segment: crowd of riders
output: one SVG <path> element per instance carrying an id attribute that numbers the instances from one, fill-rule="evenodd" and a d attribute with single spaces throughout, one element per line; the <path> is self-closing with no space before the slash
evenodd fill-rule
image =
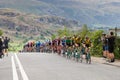
<path id="1" fill-rule="evenodd" d="M 85 39 L 83 39 L 78 35 L 79 36 L 75 35 L 73 36 L 67 37 L 57 38 L 53 40 L 47 40 L 44 42 L 39 41 L 35 42 L 36 41 L 30 41 L 25 44 L 23 50 L 23 52 L 38 52 L 53 53 L 58 53 L 56 54 L 61 55 L 65 57 L 70 59 L 71 58 L 76 59 L 78 62 L 81 58 L 82 59 L 84 58 L 81 56 L 85 55 L 85 58 L 88 64 L 88 60 L 90 64 L 91 63 L 90 50 L 91 45 L 91 41 L 89 37 L 86 36 Z M 82 63 L 82 60 L 81 61 Z"/>
<path id="2" fill-rule="evenodd" d="M 1 38 L 0 36 L 0 58 L 3 58 L 4 56 L 8 56 L 8 44 L 10 40 L 10 38 L 2 36 Z"/>
<path id="3" fill-rule="evenodd" d="M 87 36 L 83 39 L 81 36 L 77 35 L 72 35 L 74 36 L 67 37 L 57 38 L 53 40 L 50 40 L 50 39 L 43 42 L 44 41 L 30 41 L 25 44 L 23 50 L 23 52 L 37 52 L 52 53 L 58 53 L 56 54 L 64 56 L 68 58 L 73 58 L 77 60 L 78 62 L 81 59 L 83 59 L 83 55 L 87 62 L 89 61 L 90 64 L 91 62 L 90 49 L 92 45 L 91 39 Z M 112 33 L 111 31 L 109 35 L 104 34 L 101 36 L 101 40 L 103 44 L 103 57 L 107 59 L 105 60 L 109 62 L 114 62 L 115 60 L 113 50 L 114 52 L 115 38 L 113 31 Z"/>

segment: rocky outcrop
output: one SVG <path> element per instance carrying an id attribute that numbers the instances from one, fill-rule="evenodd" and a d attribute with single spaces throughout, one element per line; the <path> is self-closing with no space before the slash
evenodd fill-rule
<path id="1" fill-rule="evenodd" d="M 21 15 L 17 12 L 14 11 L 16 10 L 8 9 L 0 9 L 0 16 L 4 16 L 11 17 L 15 17 Z"/>
<path id="2" fill-rule="evenodd" d="M 0 27 L 7 27 L 9 29 L 15 29 L 15 23 L 9 20 L 5 19 L 0 19 Z"/>
<path id="3" fill-rule="evenodd" d="M 41 23 L 47 23 L 58 24 L 58 25 L 71 27 L 75 26 L 79 26 L 78 22 L 74 20 L 68 20 L 64 18 L 52 16 L 42 16 L 44 17 L 40 17 L 39 20 Z"/>

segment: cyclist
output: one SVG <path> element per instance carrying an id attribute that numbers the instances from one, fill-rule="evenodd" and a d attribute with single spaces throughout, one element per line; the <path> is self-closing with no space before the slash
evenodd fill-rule
<path id="1" fill-rule="evenodd" d="M 77 63 L 79 61 L 80 57 L 80 50 L 81 50 L 78 44 L 75 44 L 73 50 L 74 48 L 73 55 L 74 59 L 76 59 Z"/>
<path id="2" fill-rule="evenodd" d="M 62 42 L 62 53 L 65 58 L 65 53 L 67 52 L 66 49 L 66 37 L 65 37 L 61 40 Z"/>
<path id="3" fill-rule="evenodd" d="M 76 43 L 80 48 L 82 40 L 82 39 L 79 35 L 76 39 Z"/>
<path id="4" fill-rule="evenodd" d="M 89 37 L 86 37 L 84 42 L 85 46 L 85 49 L 86 59 L 87 64 L 88 62 L 91 63 L 90 50 L 91 45 L 91 41 Z"/>
<path id="5" fill-rule="evenodd" d="M 47 52 L 51 53 L 52 51 L 52 42 L 49 38 L 48 47 L 49 45 L 49 51 Z"/>
<path id="6" fill-rule="evenodd" d="M 86 49 L 87 48 L 91 47 L 91 42 L 89 37 L 86 37 L 84 42 L 85 44 Z"/>
<path id="7" fill-rule="evenodd" d="M 86 48 L 86 63 L 92 64 L 91 63 L 91 57 L 90 52 L 90 48 Z"/>
<path id="8" fill-rule="evenodd" d="M 36 43 L 36 52 L 40 52 L 40 47 L 41 43 L 42 42 L 38 41 Z"/>
<path id="9" fill-rule="evenodd" d="M 73 41 L 72 43 L 74 46 L 77 41 L 75 40 L 77 40 L 77 36 L 75 34 L 72 38 L 72 42 Z"/>
<path id="10" fill-rule="evenodd" d="M 57 40 L 57 52 L 60 56 L 62 47 L 61 44 L 61 39 L 59 37 Z"/>
<path id="11" fill-rule="evenodd" d="M 72 39 L 73 38 L 69 37 L 66 39 L 67 51 L 67 58 L 70 58 L 72 54 Z"/>
<path id="12" fill-rule="evenodd" d="M 52 41 L 53 53 L 56 53 L 57 51 L 57 39 L 55 39 Z"/>

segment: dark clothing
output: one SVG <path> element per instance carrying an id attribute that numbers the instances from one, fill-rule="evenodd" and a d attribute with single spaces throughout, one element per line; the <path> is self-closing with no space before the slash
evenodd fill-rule
<path id="1" fill-rule="evenodd" d="M 61 41 L 61 39 L 57 39 L 57 45 L 60 45 Z"/>
<path id="2" fill-rule="evenodd" d="M 112 36 L 108 38 L 108 45 L 114 45 L 115 43 L 115 38 L 116 37 Z"/>
<path id="3" fill-rule="evenodd" d="M 109 46 L 107 45 L 103 45 L 103 51 L 105 51 L 109 49 Z"/>
<path id="4" fill-rule="evenodd" d="M 1 40 L 0 42 L 0 54 L 2 52 L 3 46 L 3 42 Z"/>
<path id="5" fill-rule="evenodd" d="M 8 49 L 8 44 L 10 40 L 11 39 L 4 39 L 4 43 L 5 47 L 3 48 Z"/>
<path id="6" fill-rule="evenodd" d="M 108 38 L 108 44 L 109 48 L 108 46 L 108 51 L 111 53 L 115 52 L 114 51 L 115 40 L 115 36 L 112 36 Z"/>
<path id="7" fill-rule="evenodd" d="M 104 37 L 102 41 L 103 45 L 103 51 L 109 50 L 108 49 L 108 39 Z"/>
<path id="8" fill-rule="evenodd" d="M 110 53 L 113 53 L 114 51 L 114 46 L 112 45 L 108 47 Z"/>
<path id="9" fill-rule="evenodd" d="M 103 40 L 103 45 L 107 45 L 108 44 L 108 40 L 109 39 L 105 38 Z"/>
<path id="10" fill-rule="evenodd" d="M 49 41 L 49 46 L 53 45 L 51 44 L 53 43 Z"/>
<path id="11" fill-rule="evenodd" d="M 85 44 L 85 45 L 88 49 L 90 46 L 90 44 Z"/>
<path id="12" fill-rule="evenodd" d="M 68 39 L 66 41 L 66 45 L 70 47 L 71 45 L 72 47 L 72 40 Z"/>
<path id="13" fill-rule="evenodd" d="M 62 39 L 62 45 L 65 46 L 66 44 L 66 40 L 64 39 Z"/>
<path id="14" fill-rule="evenodd" d="M 57 40 L 56 39 L 52 41 L 52 45 L 54 46 L 57 45 Z"/>

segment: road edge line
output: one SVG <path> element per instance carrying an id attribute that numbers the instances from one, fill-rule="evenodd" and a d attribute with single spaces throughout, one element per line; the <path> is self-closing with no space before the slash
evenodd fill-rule
<path id="1" fill-rule="evenodd" d="M 16 54 L 17 53 L 14 54 L 19 67 L 23 80 L 29 80 L 27 75 L 24 69 L 23 70 L 23 66 L 22 66 L 20 61 Z"/>
<path id="2" fill-rule="evenodd" d="M 18 77 L 17 71 L 15 63 L 14 58 L 15 57 L 11 56 L 12 67 L 13 75 L 13 80 L 19 80 Z"/>

